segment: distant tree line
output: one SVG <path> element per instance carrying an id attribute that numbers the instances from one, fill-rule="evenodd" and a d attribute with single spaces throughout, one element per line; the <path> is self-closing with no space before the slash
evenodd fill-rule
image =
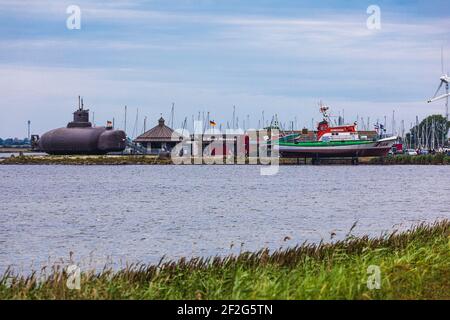
<path id="1" fill-rule="evenodd" d="M 0 138 L 0 146 L 7 146 L 5 147 L 11 146 L 15 146 L 30 145 L 30 140 L 27 138 L 22 139 L 16 138 L 6 138 L 4 139 Z"/>

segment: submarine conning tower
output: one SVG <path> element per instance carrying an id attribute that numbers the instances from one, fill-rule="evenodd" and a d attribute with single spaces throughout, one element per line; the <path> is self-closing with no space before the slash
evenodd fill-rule
<path id="1" fill-rule="evenodd" d="M 82 98 L 81 100 L 79 96 L 79 102 L 78 110 L 76 110 L 73 114 L 73 121 L 68 123 L 67 128 L 81 128 L 92 127 L 92 123 L 90 122 L 89 121 L 89 110 L 85 110 L 84 107 L 83 100 Z"/>

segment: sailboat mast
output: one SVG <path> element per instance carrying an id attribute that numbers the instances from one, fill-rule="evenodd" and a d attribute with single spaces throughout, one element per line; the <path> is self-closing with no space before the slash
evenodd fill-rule
<path id="1" fill-rule="evenodd" d="M 175 103 L 173 101 L 171 111 L 171 123 L 170 125 L 173 129 L 174 125 L 174 107 Z"/>
<path id="2" fill-rule="evenodd" d="M 125 111 L 124 120 L 124 132 L 127 133 L 127 107 L 125 104 L 124 113 Z"/>

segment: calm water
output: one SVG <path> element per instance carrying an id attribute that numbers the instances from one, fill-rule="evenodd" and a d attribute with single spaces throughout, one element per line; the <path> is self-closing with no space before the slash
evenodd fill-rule
<path id="1" fill-rule="evenodd" d="M 74 259 L 82 265 L 100 266 L 111 260 L 118 264 L 126 262 L 158 262 L 163 255 L 171 259 L 183 256 L 206 256 L 238 252 L 242 246 L 248 250 L 284 247 L 307 241 L 330 240 L 330 232 L 336 232 L 338 238 L 344 237 L 354 222 L 359 221 L 353 233 L 377 235 L 384 231 L 407 227 L 418 222 L 450 217 L 450 166 L 284 166 L 276 176 L 261 176 L 257 166 L 0 166 L 0 273 L 11 264 L 19 273 L 67 258 L 74 251 Z M 292 239 L 282 241 L 287 235 Z"/>

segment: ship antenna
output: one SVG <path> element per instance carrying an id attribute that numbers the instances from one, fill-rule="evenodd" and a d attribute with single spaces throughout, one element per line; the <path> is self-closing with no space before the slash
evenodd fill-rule
<path id="1" fill-rule="evenodd" d="M 81 98 L 82 97 L 78 96 L 78 106 L 80 111 L 82 109 L 81 104 Z"/>
<path id="2" fill-rule="evenodd" d="M 81 98 L 81 110 L 83 110 L 84 106 L 83 98 Z"/>

